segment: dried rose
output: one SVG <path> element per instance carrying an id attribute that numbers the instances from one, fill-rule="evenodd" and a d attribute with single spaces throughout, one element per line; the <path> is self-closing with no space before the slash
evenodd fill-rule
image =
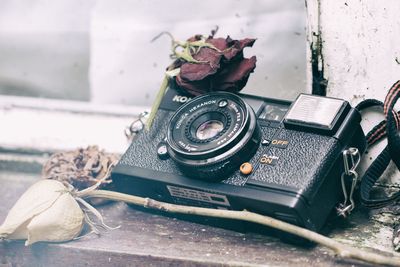
<path id="1" fill-rule="evenodd" d="M 221 90 L 235 92 L 240 91 L 246 84 L 250 74 L 253 72 L 256 66 L 256 57 L 244 58 L 242 50 L 246 47 L 250 47 L 254 44 L 255 39 L 232 40 L 229 36 L 226 39 L 209 37 L 205 40 L 205 44 L 210 44 L 210 46 L 201 46 L 197 49 L 191 49 L 190 53 L 192 57 L 197 62 L 189 62 L 180 58 L 173 63 L 174 68 L 180 68 L 179 74 L 175 77 L 176 83 L 179 87 L 194 95 L 198 95 L 207 92 Z M 189 44 L 201 41 L 202 36 L 196 35 L 188 40 Z"/>
<path id="2" fill-rule="evenodd" d="M 171 57 L 176 59 L 167 69 L 161 86 L 152 106 L 150 114 L 146 123 L 146 129 L 149 130 L 151 126 L 164 95 L 173 78 L 177 86 L 185 91 L 194 95 L 198 95 L 213 91 L 225 91 L 238 92 L 245 86 L 251 72 L 253 72 L 256 66 L 256 57 L 244 58 L 243 53 L 243 48 L 254 45 L 255 39 L 232 40 L 229 36 L 226 39 L 222 38 L 213 38 L 217 29 L 212 31 L 212 35 L 207 38 L 201 35 L 196 35 L 190 38 L 185 42 L 175 40 L 171 34 L 167 32 L 163 32 L 156 36 L 153 40 L 164 34 L 170 35 L 172 42 L 172 52 Z"/>

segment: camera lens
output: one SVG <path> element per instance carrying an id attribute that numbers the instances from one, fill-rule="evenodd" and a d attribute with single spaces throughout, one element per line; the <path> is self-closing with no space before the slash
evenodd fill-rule
<path id="1" fill-rule="evenodd" d="M 217 181 L 227 177 L 233 170 L 238 169 L 241 164 L 251 158 L 257 149 L 260 141 L 260 132 L 254 112 L 248 104 L 246 103 L 237 95 L 225 92 L 220 92 L 203 95 L 195 98 L 178 109 L 171 119 L 168 127 L 166 140 L 169 154 L 185 174 L 192 177 L 208 180 Z"/>
<path id="2" fill-rule="evenodd" d="M 209 139 L 216 136 L 216 135 L 222 131 L 224 127 L 222 122 L 220 121 L 215 120 L 211 120 L 203 123 L 198 127 L 196 133 L 196 137 L 201 140 Z"/>

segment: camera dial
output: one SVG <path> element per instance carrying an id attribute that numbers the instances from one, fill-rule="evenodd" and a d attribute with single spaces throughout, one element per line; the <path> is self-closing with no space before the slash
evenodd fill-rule
<path id="1" fill-rule="evenodd" d="M 203 95 L 195 98 L 178 109 L 169 122 L 166 141 L 169 155 L 178 165 L 185 174 L 191 177 L 212 181 L 219 181 L 225 178 L 240 166 L 244 162 L 250 159 L 256 151 L 260 142 L 261 136 L 256 117 L 252 108 L 237 95 L 225 92 L 219 92 Z"/>

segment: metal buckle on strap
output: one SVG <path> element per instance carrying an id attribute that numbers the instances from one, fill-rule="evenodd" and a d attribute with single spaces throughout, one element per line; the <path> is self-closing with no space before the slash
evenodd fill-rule
<path id="1" fill-rule="evenodd" d="M 358 148 L 351 147 L 343 151 L 344 171 L 341 176 L 341 183 L 344 196 L 344 201 L 336 208 L 339 216 L 346 217 L 350 214 L 353 209 L 354 209 L 355 205 L 353 197 L 354 192 L 358 179 L 359 175 L 356 171 L 356 169 L 359 164 L 361 160 L 361 157 Z M 351 183 L 350 192 L 347 192 L 346 184 L 345 180 L 347 176 L 351 179 Z"/>

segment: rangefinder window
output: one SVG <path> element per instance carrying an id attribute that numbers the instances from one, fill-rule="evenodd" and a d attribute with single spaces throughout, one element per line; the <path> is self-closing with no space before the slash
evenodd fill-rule
<path id="1" fill-rule="evenodd" d="M 259 119 L 274 121 L 281 122 L 284 117 L 288 109 L 288 106 L 279 104 L 267 103 L 264 107 L 259 117 Z"/>

